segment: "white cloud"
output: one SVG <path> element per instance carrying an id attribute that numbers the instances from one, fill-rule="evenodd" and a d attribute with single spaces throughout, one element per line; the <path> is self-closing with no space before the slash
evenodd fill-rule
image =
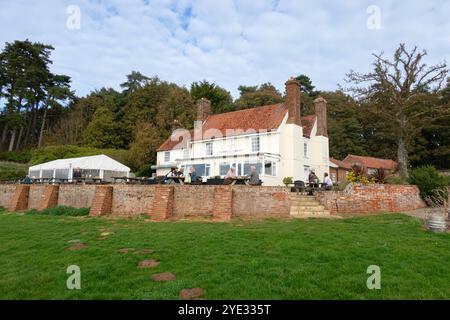
<path id="1" fill-rule="evenodd" d="M 12 1 L 0 0 L 0 44 L 26 38 L 51 44 L 55 47 L 53 71 L 68 74 L 73 78 L 73 86 L 80 96 L 105 85 L 117 88 L 131 70 L 136 70 L 187 86 L 193 81 L 208 79 L 228 89 L 235 95 L 240 84 L 257 84 L 270 81 L 282 91 L 284 81 L 291 76 L 303 73 L 309 75 L 319 89 L 334 90 L 349 69 L 368 70 L 372 59 L 369 53 L 383 51 L 390 55 L 400 41 L 425 48 L 429 51 L 428 63 L 434 63 L 447 59 L 450 51 L 450 23 L 448 17 L 450 2 L 432 1 L 313 1 L 285 0 L 199 0 L 126 0 L 24 0 Z M 382 15 L 380 31 L 366 29 L 367 7 L 372 4 L 379 5 Z M 68 5 L 80 5 L 82 15 L 81 30 L 68 30 L 66 25 Z"/>

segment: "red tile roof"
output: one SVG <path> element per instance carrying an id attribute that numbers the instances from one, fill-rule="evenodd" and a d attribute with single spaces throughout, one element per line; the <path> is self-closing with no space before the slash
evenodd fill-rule
<path id="1" fill-rule="evenodd" d="M 287 108 L 282 104 L 270 105 L 220 114 L 210 115 L 206 120 L 202 127 L 202 139 L 208 139 L 233 136 L 252 133 L 277 130 L 279 127 L 287 112 Z M 175 142 L 171 135 L 156 151 L 164 151 L 178 149 L 186 148 L 187 141 L 181 141 L 183 137 L 175 135 Z M 309 138 L 316 119 L 315 115 L 301 117 L 303 129 L 303 135 Z M 191 140 L 198 139 L 198 137 L 194 137 L 194 131 L 190 130 Z"/>
<path id="2" fill-rule="evenodd" d="M 351 165 L 348 163 L 343 162 L 343 161 L 332 158 L 330 158 L 329 161 L 335 164 L 340 168 L 343 168 L 349 170 L 351 169 Z"/>
<path id="3" fill-rule="evenodd" d="M 351 165 L 358 163 L 368 168 L 378 169 L 393 170 L 397 167 L 397 163 L 394 161 L 390 159 L 384 159 L 372 157 L 360 156 L 353 155 L 349 154 L 343 161 Z"/>

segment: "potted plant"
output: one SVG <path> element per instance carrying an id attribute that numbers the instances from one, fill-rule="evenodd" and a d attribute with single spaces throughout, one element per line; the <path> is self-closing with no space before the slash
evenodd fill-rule
<path id="1" fill-rule="evenodd" d="M 283 185 L 284 183 L 286 187 L 287 187 L 292 184 L 293 184 L 293 177 L 284 177 L 282 183 L 283 181 Z"/>

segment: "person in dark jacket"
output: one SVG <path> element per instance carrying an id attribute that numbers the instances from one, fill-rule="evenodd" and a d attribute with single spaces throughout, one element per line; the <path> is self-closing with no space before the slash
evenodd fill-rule
<path id="1" fill-rule="evenodd" d="M 32 184 L 32 181 L 30 177 L 28 176 L 30 175 L 26 175 L 24 179 L 22 181 L 23 184 Z"/>
<path id="2" fill-rule="evenodd" d="M 260 180 L 258 172 L 256 170 L 256 166 L 251 166 L 251 172 L 249 176 L 249 184 L 255 186 L 260 185 Z"/>

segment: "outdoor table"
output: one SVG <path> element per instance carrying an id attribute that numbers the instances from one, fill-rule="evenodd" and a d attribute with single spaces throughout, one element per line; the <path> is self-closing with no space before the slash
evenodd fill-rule
<path id="1" fill-rule="evenodd" d="M 176 176 L 174 177 L 167 177 L 168 183 L 170 184 L 174 184 L 178 183 L 182 185 L 184 185 L 184 183 L 185 177 L 180 177 L 182 176 L 178 177 Z"/>
<path id="2" fill-rule="evenodd" d="M 246 185 L 249 185 L 249 182 L 250 178 L 245 176 L 238 176 L 240 177 L 236 177 L 231 184 L 231 185 L 235 185 L 238 182 L 240 182 Z"/>

